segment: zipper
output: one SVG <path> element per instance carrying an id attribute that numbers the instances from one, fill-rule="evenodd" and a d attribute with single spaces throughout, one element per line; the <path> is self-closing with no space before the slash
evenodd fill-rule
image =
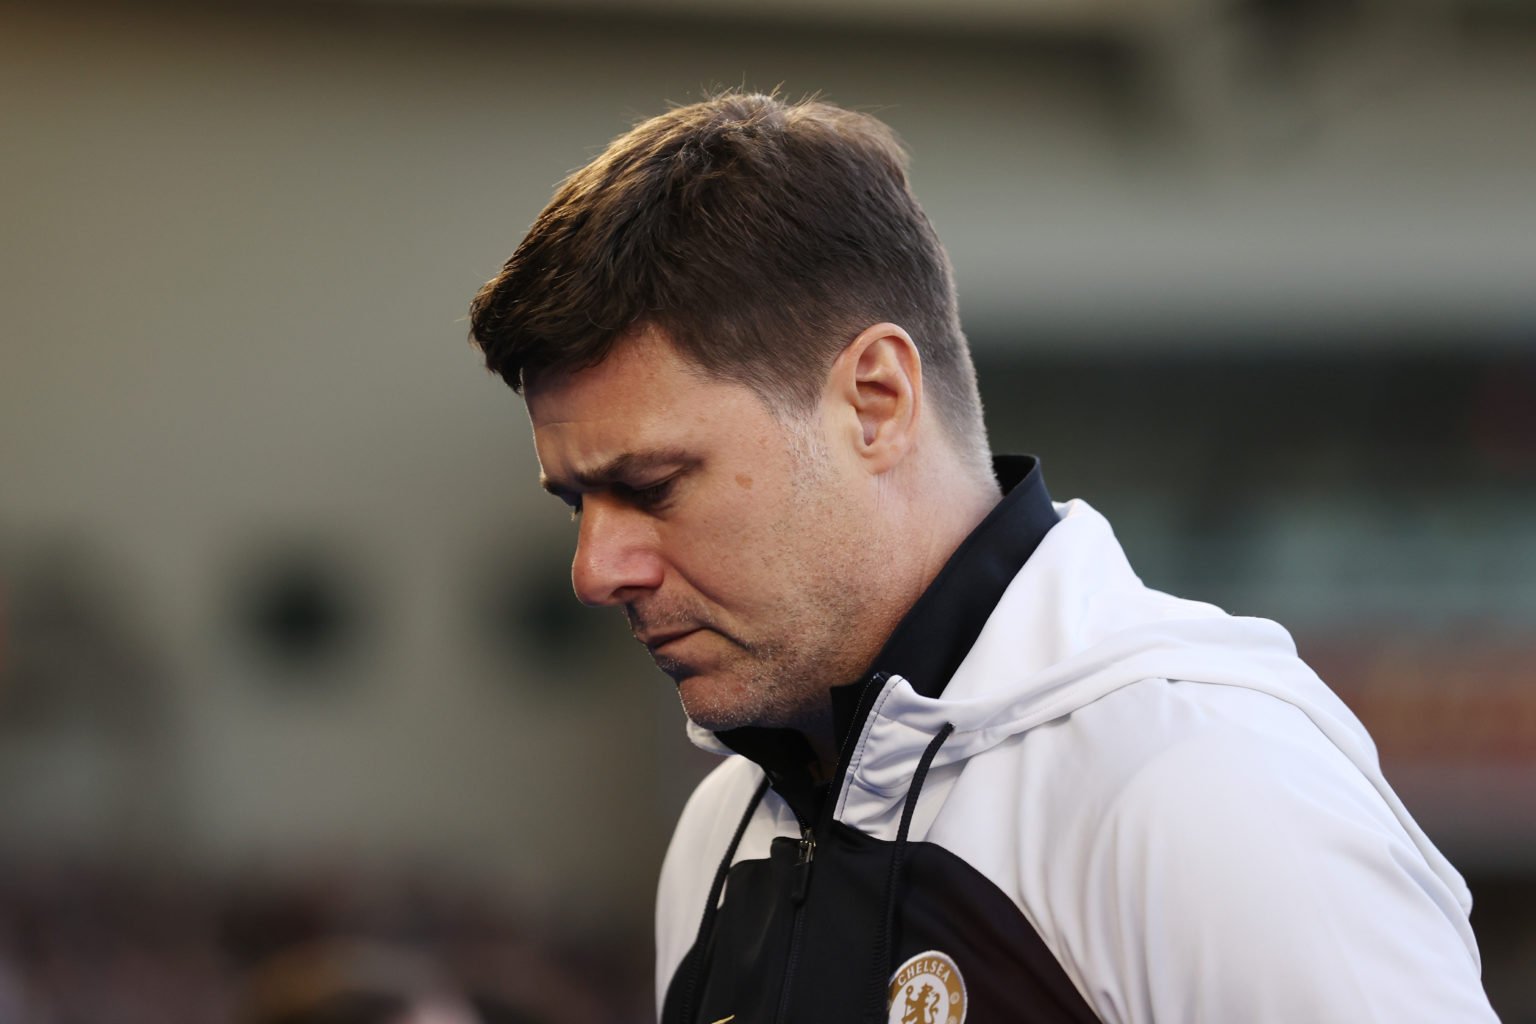
<path id="1" fill-rule="evenodd" d="M 801 837 L 797 845 L 796 863 L 793 868 L 791 899 L 794 908 L 790 947 L 784 971 L 779 1000 L 774 1020 L 776 1024 L 786 1024 L 790 994 L 800 952 L 803 928 L 803 907 L 808 891 L 816 847 L 815 836 L 811 826 L 797 816 Z"/>
<path id="2" fill-rule="evenodd" d="M 794 883 L 792 892 L 793 904 L 798 908 L 804 903 L 808 889 L 816 846 L 814 833 L 811 827 L 800 822 L 801 838 L 798 844 L 797 858 L 794 870 Z"/>
<path id="3" fill-rule="evenodd" d="M 792 877 L 791 900 L 794 906 L 790 947 L 785 967 L 778 1004 L 774 1019 L 775 1024 L 786 1024 L 793 981 L 801 949 L 804 916 L 803 908 L 808 892 L 816 848 L 816 837 L 811 825 L 807 824 L 797 813 L 796 818 L 801 833 Z M 889 676 L 883 672 L 875 672 L 866 681 L 860 695 L 853 725 L 839 753 L 839 762 L 821 814 L 822 819 L 830 826 L 838 793 L 843 784 L 851 751 L 875 694 L 879 693 Z"/>

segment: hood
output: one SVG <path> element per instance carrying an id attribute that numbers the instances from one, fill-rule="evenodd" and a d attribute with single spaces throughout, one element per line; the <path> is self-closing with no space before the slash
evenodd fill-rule
<path id="1" fill-rule="evenodd" d="M 854 789 L 862 800 L 902 800 L 923 750 L 947 722 L 955 728 L 932 761 L 934 771 L 982 753 L 1015 735 L 1067 715 L 1119 688 L 1147 679 L 1168 679 L 1242 687 L 1272 696 L 1301 710 L 1373 785 L 1432 869 L 1468 909 L 1471 897 L 1463 880 L 1417 826 L 1382 775 L 1375 746 L 1359 720 L 1298 656 L 1288 631 L 1266 619 L 1230 616 L 1214 605 L 1180 599 L 1145 587 L 1131 568 L 1106 519 L 1084 501 L 1057 506 L 1062 516 L 1012 581 L 971 648 L 939 697 L 923 696 L 901 675 L 890 677 L 872 707 L 850 759 L 837 810 L 839 818 Z"/>

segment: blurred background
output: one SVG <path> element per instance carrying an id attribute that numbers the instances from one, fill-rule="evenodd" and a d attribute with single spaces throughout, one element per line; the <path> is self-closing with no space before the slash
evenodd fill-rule
<path id="1" fill-rule="evenodd" d="M 85 4 L 0 4 L 0 1021 L 28 1024 L 314 1020 L 401 1020 L 412 1005 L 435 1021 L 642 1021 L 650 1018 L 650 907 L 658 861 L 678 809 L 712 759 L 688 746 L 674 697 L 617 617 L 584 612 L 568 594 L 568 517 L 540 491 L 520 400 L 480 368 L 462 314 L 563 177 L 636 119 L 729 85 L 822 95 L 887 119 L 913 150 L 913 184 L 952 252 L 997 448 L 1041 454 L 1054 495 L 1087 497 L 1108 514 L 1149 584 L 1287 623 L 1307 656 L 1374 731 L 1390 780 L 1472 884 L 1488 989 L 1505 1022 L 1536 1021 L 1536 4 L 1510 0 L 519 0 Z"/>

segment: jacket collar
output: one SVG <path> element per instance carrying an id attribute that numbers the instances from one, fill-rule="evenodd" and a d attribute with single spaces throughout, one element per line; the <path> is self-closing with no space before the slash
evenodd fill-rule
<path id="1" fill-rule="evenodd" d="M 873 672 L 902 676 L 923 696 L 938 697 L 973 645 L 1003 593 L 1059 517 L 1048 495 L 1036 457 L 1024 455 L 994 457 L 994 472 L 1005 496 L 965 539 L 894 630 L 872 665 Z"/>

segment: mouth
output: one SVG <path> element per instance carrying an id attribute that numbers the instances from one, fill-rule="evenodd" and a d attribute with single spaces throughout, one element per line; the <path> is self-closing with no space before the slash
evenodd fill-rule
<path id="1" fill-rule="evenodd" d="M 658 654 L 669 644 L 700 631 L 703 627 L 690 627 L 682 629 L 653 633 L 636 638 L 654 655 Z"/>

